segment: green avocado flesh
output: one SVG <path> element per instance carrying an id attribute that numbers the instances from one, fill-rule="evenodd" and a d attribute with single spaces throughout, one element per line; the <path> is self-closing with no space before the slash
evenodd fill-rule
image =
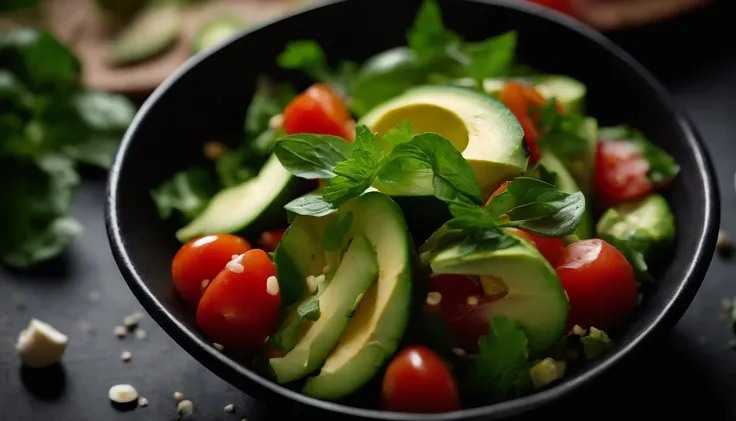
<path id="1" fill-rule="evenodd" d="M 412 247 L 404 218 L 398 205 L 386 195 L 374 192 L 366 194 L 343 205 L 336 214 L 321 218 L 298 216 L 286 232 L 275 256 L 280 283 L 304 282 L 307 276 L 325 274 L 325 280 L 314 296 L 309 294 L 307 284 L 290 290 L 305 291 L 288 310 L 289 314 L 278 331 L 291 328 L 298 319 L 297 309 L 310 300 L 318 300 L 320 308 L 319 320 L 303 320 L 298 328 L 298 337 L 292 349 L 282 358 L 273 358 L 269 361 L 278 383 L 288 383 L 312 374 L 304 386 L 303 393 L 323 399 L 334 400 L 353 393 L 374 377 L 383 364 L 395 351 L 406 328 L 411 302 L 412 268 Z M 346 212 L 353 212 L 352 222 L 343 244 L 349 244 L 343 255 L 341 250 L 326 253 L 323 248 L 326 226 Z"/>
<path id="2" fill-rule="evenodd" d="M 506 295 L 488 305 L 489 320 L 498 315 L 504 315 L 520 326 L 526 332 L 530 352 L 544 352 L 554 346 L 565 333 L 569 306 L 565 292 L 554 270 L 546 260 L 535 248 L 521 240 L 518 245 L 499 250 L 467 252 L 459 245 L 452 245 L 432 254 L 428 263 L 433 274 L 454 274 L 475 275 L 490 278 L 505 285 Z"/>
<path id="3" fill-rule="evenodd" d="M 448 139 L 462 154 L 471 166 L 484 198 L 489 196 L 502 182 L 511 179 L 520 174 L 527 168 L 528 152 L 523 143 L 523 130 L 514 115 L 501 103 L 487 95 L 464 88 L 449 86 L 424 86 L 413 89 L 374 108 L 359 121 L 381 136 L 401 122 L 407 120 L 411 123 L 415 133 L 435 132 Z M 425 189 L 417 189 L 415 185 L 403 190 L 399 185 L 399 190 L 385 192 L 392 195 L 431 195 L 433 191 L 427 191 L 431 186 Z"/>

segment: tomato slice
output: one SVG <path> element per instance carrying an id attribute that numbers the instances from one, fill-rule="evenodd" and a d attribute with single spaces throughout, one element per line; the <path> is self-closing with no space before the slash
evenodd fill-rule
<path id="1" fill-rule="evenodd" d="M 569 328 L 577 324 L 586 329 L 592 326 L 601 329 L 610 329 L 620 324 L 636 307 L 638 299 L 637 283 L 631 266 L 622 253 L 614 247 L 599 238 L 574 242 L 566 247 L 561 255 L 555 268 L 569 299 L 570 309 L 568 320 Z"/>
<path id="2" fill-rule="evenodd" d="M 275 265 L 263 250 L 253 249 L 230 260 L 205 291 L 198 306 L 196 317 L 196 324 L 209 339 L 226 347 L 231 347 L 259 354 L 263 352 L 265 341 L 274 329 L 278 320 L 280 297 Z"/>
<path id="3" fill-rule="evenodd" d="M 250 244 L 243 238 L 228 234 L 215 234 L 196 238 L 183 245 L 175 255 L 172 261 L 171 271 L 174 284 L 180 295 L 189 305 L 196 306 L 202 294 L 212 280 L 220 273 L 232 256 L 241 254 L 251 249 Z"/>
<path id="4" fill-rule="evenodd" d="M 264 232 L 261 234 L 258 240 L 258 245 L 267 252 L 271 252 L 275 251 L 282 238 L 284 234 L 286 229 L 277 229 Z"/>
<path id="5" fill-rule="evenodd" d="M 596 158 L 595 183 L 596 191 L 596 205 L 604 209 L 628 200 L 644 197 L 653 191 L 653 187 L 648 177 L 650 167 L 648 162 L 642 155 L 638 147 L 630 142 L 618 140 L 603 140 L 598 143 Z"/>
<path id="6" fill-rule="evenodd" d="M 550 264 L 554 266 L 565 247 L 564 241 L 560 238 L 548 237 L 541 236 L 522 229 L 510 227 L 505 229 L 532 244 L 545 258 Z"/>
<path id="7" fill-rule="evenodd" d="M 384 375 L 382 387 L 382 402 L 384 407 L 391 411 L 417 413 L 434 413 L 454 411 L 460 409 L 460 401 L 457 385 L 450 371 L 440 356 L 428 347 L 416 345 L 405 348 L 396 355 L 389 365 Z"/>
<path id="8" fill-rule="evenodd" d="M 294 98 L 284 111 L 283 126 L 287 134 L 303 133 L 326 134 L 342 137 L 352 142 L 354 138 L 354 123 L 343 101 L 324 84 L 315 84 L 308 88 L 305 92 Z"/>

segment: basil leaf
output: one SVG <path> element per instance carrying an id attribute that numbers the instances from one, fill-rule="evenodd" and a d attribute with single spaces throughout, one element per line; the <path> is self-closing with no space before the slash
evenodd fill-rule
<path id="1" fill-rule="evenodd" d="M 536 109 L 532 109 L 531 114 L 537 114 L 538 118 L 538 124 L 541 134 L 537 140 L 541 148 L 548 149 L 565 162 L 569 162 L 571 158 L 587 153 L 591 147 L 589 142 L 582 134 L 585 117 L 572 114 L 560 114 L 556 104 L 556 98 L 551 98 L 546 104 Z"/>
<path id="2" fill-rule="evenodd" d="M 311 77 L 318 80 L 325 80 L 329 78 L 329 69 L 323 49 L 316 41 L 308 40 L 297 40 L 287 43 L 285 50 L 281 53 L 277 59 L 278 64 L 283 68 L 301 70 L 308 74 Z"/>
<path id="3" fill-rule="evenodd" d="M 273 116 L 281 113 L 296 94 L 294 88 L 290 85 L 285 83 L 275 84 L 265 77 L 260 77 L 257 82 L 256 90 L 246 113 L 244 125 L 246 134 L 250 136 L 255 136 L 268 130 L 270 126 L 270 121 Z"/>
<path id="4" fill-rule="evenodd" d="M 323 244 L 323 250 L 330 252 L 339 250 L 343 245 L 346 237 L 352 226 L 354 215 L 352 211 L 348 211 L 347 213 L 336 215 L 328 224 L 325 229 Z"/>
<path id="5" fill-rule="evenodd" d="M 293 200 L 283 207 L 288 211 L 300 215 L 312 216 L 319 217 L 328 215 L 336 211 L 337 209 L 327 202 L 317 193 L 310 193 Z"/>
<path id="6" fill-rule="evenodd" d="M 323 178 L 327 179 L 335 177 L 335 166 L 349 158 L 354 149 L 353 145 L 342 138 L 328 135 L 304 134 L 294 134 L 280 139 L 275 143 L 273 150 L 280 162 L 289 172 L 298 177 L 308 179 L 318 179 Z"/>
<path id="7" fill-rule="evenodd" d="M 668 182 L 678 175 L 680 171 L 680 167 L 673 157 L 647 139 L 643 133 L 626 125 L 601 128 L 599 132 L 599 138 L 603 140 L 621 140 L 631 142 L 639 147 L 644 158 L 648 161 L 650 168 L 648 175 L 651 182 L 657 184 Z"/>
<path id="8" fill-rule="evenodd" d="M 493 37 L 481 42 L 475 43 L 468 43 L 463 46 L 462 51 L 468 58 L 468 63 L 464 68 L 462 76 L 470 77 L 478 82 L 478 86 L 482 88 L 482 83 L 485 78 L 503 76 L 508 74 L 510 67 L 514 62 L 517 39 L 517 34 L 514 30 L 509 32 Z"/>
<path id="9" fill-rule="evenodd" d="M 176 173 L 170 178 L 154 189 L 150 193 L 161 219 L 168 219 L 178 212 L 183 221 L 191 221 L 203 211 L 212 197 L 217 193 L 219 186 L 213 175 L 203 168 L 193 167 Z"/>
<path id="10" fill-rule="evenodd" d="M 411 122 L 408 120 L 402 120 L 397 126 L 389 130 L 382 138 L 383 143 L 388 146 L 392 148 L 404 143 L 410 142 L 413 138 L 413 128 Z"/>
<path id="11" fill-rule="evenodd" d="M 427 64 L 439 58 L 445 57 L 449 48 L 460 43 L 461 39 L 459 35 L 445 28 L 442 19 L 440 8 L 435 0 L 425 0 L 423 3 L 416 16 L 414 22 L 407 35 L 408 46 L 415 52 L 418 62 L 422 64 Z"/>

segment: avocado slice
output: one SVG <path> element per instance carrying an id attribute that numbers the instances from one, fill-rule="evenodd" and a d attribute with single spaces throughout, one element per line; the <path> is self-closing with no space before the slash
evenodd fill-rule
<path id="1" fill-rule="evenodd" d="M 295 345 L 283 358 L 270 358 L 269 362 L 278 383 L 288 383 L 307 375 L 320 367 L 339 340 L 353 313 L 369 287 L 375 282 L 378 272 L 378 264 L 374 247 L 366 236 L 360 235 L 353 238 L 332 280 L 318 299 L 321 314 L 315 322 L 305 322 L 304 332 Z"/>
<path id="2" fill-rule="evenodd" d="M 562 75 L 544 75 L 519 79 L 529 83 L 546 99 L 554 97 L 557 99 L 567 113 L 580 115 L 584 115 L 585 111 L 585 100 L 587 92 L 586 86 L 576 79 Z M 513 80 L 508 78 L 488 78 L 483 81 L 483 88 L 490 95 L 497 96 L 508 81 Z"/>
<path id="3" fill-rule="evenodd" d="M 203 212 L 187 225 L 177 231 L 176 236 L 181 242 L 185 242 L 197 236 L 218 233 L 229 233 L 242 232 L 246 234 L 255 233 L 254 227 L 260 232 L 282 225 L 283 213 L 283 206 L 294 197 L 299 187 L 299 181 L 283 168 L 276 156 L 271 154 L 257 176 L 238 185 L 222 190 L 212 198 Z"/>
<path id="4" fill-rule="evenodd" d="M 146 60 L 159 54 L 174 44 L 179 36 L 181 21 L 181 3 L 176 0 L 152 0 L 144 8 L 137 12 L 130 23 L 124 27 L 111 43 L 109 51 L 112 63 L 117 66 L 123 66 L 137 63 Z"/>
<path id="5" fill-rule="evenodd" d="M 569 306 L 566 294 L 554 270 L 542 255 L 532 246 L 520 240 L 517 245 L 497 250 L 486 250 L 478 249 L 469 253 L 461 244 L 452 244 L 428 253 L 429 259 L 428 264 L 434 274 L 455 274 L 478 275 L 486 290 L 486 284 L 494 288 L 500 285 L 506 290 L 506 295 L 491 303 L 488 307 L 489 320 L 498 315 L 503 315 L 519 325 L 526 333 L 530 352 L 540 354 L 554 347 L 565 333 Z"/>
<path id="6" fill-rule="evenodd" d="M 243 29 L 248 27 L 249 23 L 244 20 L 232 15 L 220 15 L 201 23 L 197 29 L 192 40 L 192 51 L 196 53 L 230 38 Z"/>
<path id="7" fill-rule="evenodd" d="M 544 151 L 539 162 L 548 170 L 556 173 L 555 186 L 566 193 L 574 193 L 580 191 L 576 181 L 555 154 L 550 151 Z M 579 239 L 588 239 L 593 237 L 594 225 L 591 201 L 586 198 L 586 208 L 581 221 L 575 233 Z"/>
<path id="8" fill-rule="evenodd" d="M 403 121 L 408 120 L 416 133 L 434 132 L 444 136 L 460 151 L 472 168 L 484 198 L 487 198 L 503 182 L 521 174 L 527 168 L 528 152 L 523 141 L 523 131 L 517 119 L 503 104 L 487 95 L 470 89 L 452 86 L 432 86 L 416 87 L 374 108 L 359 121 L 381 136 Z M 415 195 L 420 196 L 433 194 L 431 184 L 426 188 L 419 188 L 412 186 L 396 191 L 384 191 L 392 195 Z"/>
<path id="9" fill-rule="evenodd" d="M 635 251 L 641 253 L 648 264 L 656 258 L 658 253 L 668 248 L 675 239 L 676 230 L 674 217 L 668 203 L 664 197 L 656 193 L 650 195 L 643 199 L 625 203 L 613 208 L 608 209 L 600 218 L 596 228 L 599 236 L 604 240 L 614 245 L 624 242 Z"/>

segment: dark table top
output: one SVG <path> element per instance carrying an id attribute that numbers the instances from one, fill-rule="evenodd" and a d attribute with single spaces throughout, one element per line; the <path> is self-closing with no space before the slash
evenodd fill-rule
<path id="1" fill-rule="evenodd" d="M 146 340 L 115 338 L 112 330 L 127 315 L 141 309 L 117 270 L 108 246 L 103 217 L 105 174 L 93 175 L 79 188 L 75 212 L 86 228 L 63 260 L 48 268 L 30 273 L 11 273 L 0 268 L 0 420 L 14 421 L 31 420 L 83 421 L 90 420 L 175 420 L 177 404 L 171 395 L 178 390 L 195 403 L 195 419 L 267 421 L 288 418 L 249 397 L 209 372 L 179 347 L 148 317 L 140 323 L 149 335 Z M 673 415 L 697 414 L 710 419 L 736 419 L 736 350 L 729 347 L 728 340 L 736 337 L 721 305 L 721 298 L 736 296 L 735 261 L 715 256 L 703 285 L 690 308 L 675 328 L 660 335 L 646 350 L 623 366 L 546 412 L 574 418 L 593 419 L 643 415 L 664 419 Z M 736 10 L 729 0 L 712 8 L 667 24 L 611 35 L 655 73 L 668 87 L 679 104 L 689 113 L 707 144 L 716 167 L 722 201 L 723 229 L 736 235 L 736 220 L 729 218 L 736 206 L 734 179 L 736 147 Z M 18 333 L 32 316 L 47 321 L 69 335 L 70 342 L 60 370 L 40 376 L 21 368 L 13 346 Z M 132 383 L 149 402 L 149 406 L 124 413 L 113 408 L 106 395 L 110 386 L 120 383 Z M 119 357 L 123 350 L 132 351 L 132 360 L 124 364 Z M 224 405 L 235 404 L 236 414 L 223 413 Z"/>

